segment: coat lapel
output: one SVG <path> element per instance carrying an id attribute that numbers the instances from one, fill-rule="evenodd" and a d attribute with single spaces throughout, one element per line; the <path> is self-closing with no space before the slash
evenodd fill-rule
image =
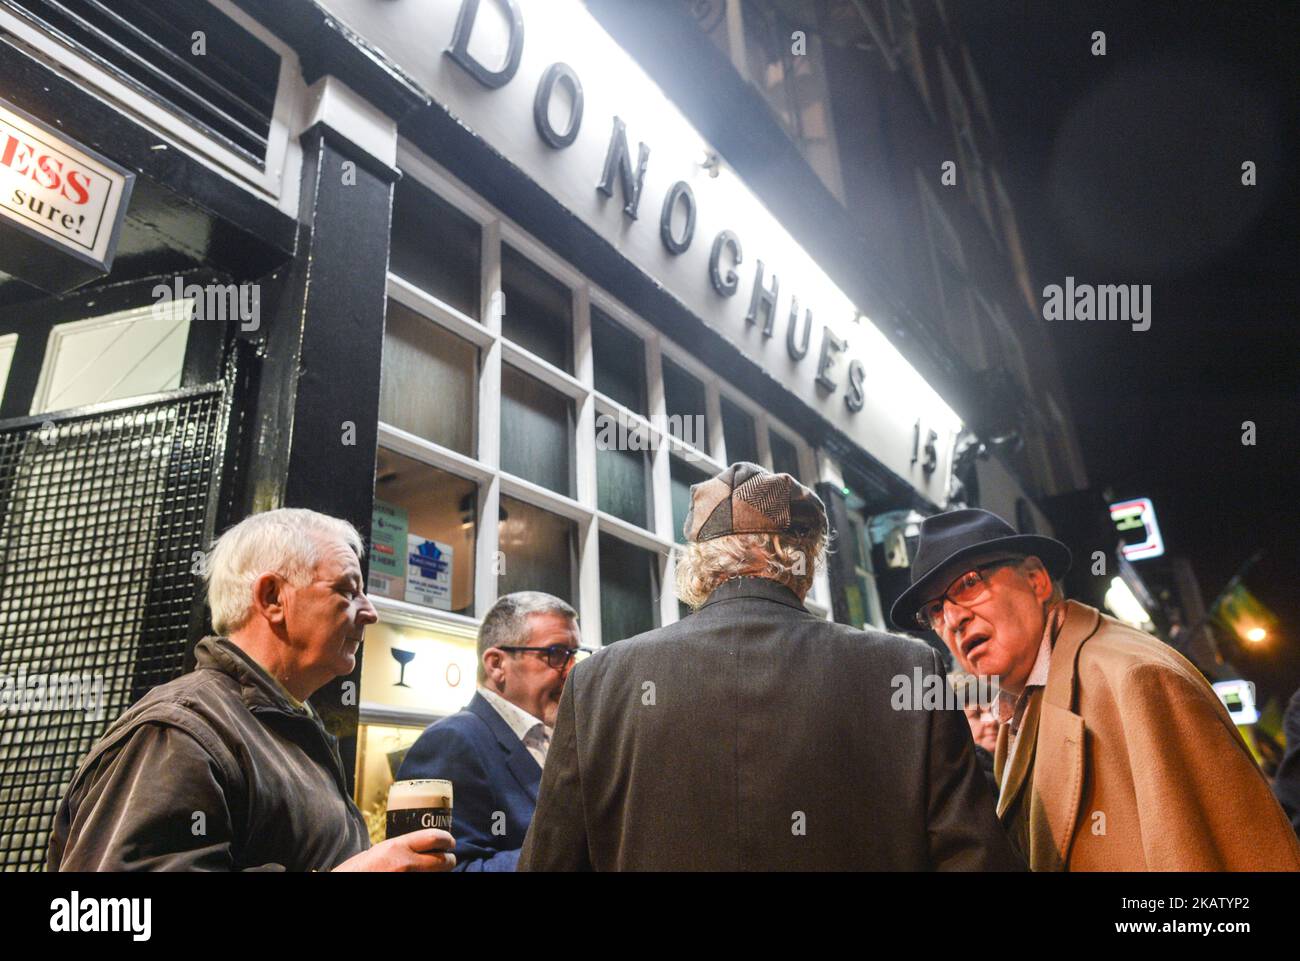
<path id="1" fill-rule="evenodd" d="M 506 755 L 506 766 L 530 799 L 536 804 L 542 769 L 524 744 L 490 703 L 477 692 L 467 708 L 486 724 L 496 739 L 500 748 Z"/>
<path id="2" fill-rule="evenodd" d="M 1032 870 L 1060 870 L 1068 866 L 1068 855 L 1077 826 L 1085 769 L 1085 727 L 1083 719 L 1074 712 L 1078 654 L 1084 641 L 1095 632 L 1100 621 L 1099 612 L 1067 600 L 1065 618 L 1052 651 L 1047 683 L 1043 692 L 1037 755 L 1033 777 L 1030 811 L 1030 866 Z"/>
<path id="3" fill-rule="evenodd" d="M 1036 762 L 1029 814 L 1030 868 L 1034 871 L 1059 871 L 1065 868 L 1076 828 L 1084 775 L 1084 723 L 1081 717 L 1055 704 L 1044 702 L 1039 726 L 1039 742 L 1043 747 Z"/>

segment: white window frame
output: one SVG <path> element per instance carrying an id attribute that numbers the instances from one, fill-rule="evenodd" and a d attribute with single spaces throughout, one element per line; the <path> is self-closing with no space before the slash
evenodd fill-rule
<path id="1" fill-rule="evenodd" d="M 48 64 L 88 85 L 164 140 L 155 149 L 177 148 L 232 181 L 255 190 L 290 216 L 297 217 L 302 153 L 296 137 L 308 97 L 299 59 L 295 51 L 229 0 L 207 0 L 280 56 L 280 68 L 264 163 L 262 169 L 178 115 L 140 93 L 135 88 L 13 12 L 0 6 L 0 30 L 12 33 L 45 58 Z"/>
<path id="2" fill-rule="evenodd" d="M 721 426 L 721 398 L 724 394 L 754 419 L 763 466 L 772 467 L 768 431 L 775 430 L 795 446 L 804 479 L 815 477 L 816 453 L 799 434 L 741 393 L 675 343 L 471 191 L 443 167 L 402 139 L 398 142 L 398 164 L 405 174 L 475 221 L 481 229 L 480 323 L 392 272 L 387 277 L 387 295 L 425 319 L 474 344 L 480 350 L 475 456 L 468 456 L 380 421 L 378 445 L 478 484 L 478 517 L 497 518 L 501 496 L 508 496 L 577 522 L 578 605 L 584 645 L 601 646 L 599 536 L 603 533 L 654 553 L 658 559 L 658 619 L 665 625 L 680 619 L 673 589 L 676 545 L 672 517 L 670 458 L 678 455 L 705 471 L 720 471 L 727 461 Z M 572 400 L 574 407 L 575 497 L 564 496 L 500 468 L 501 367 L 507 362 Z M 502 336 L 500 303 L 501 245 L 507 243 L 572 293 L 574 373 L 564 371 Z M 648 456 L 652 501 L 648 527 L 637 526 L 598 509 L 595 430 L 597 414 L 621 415 L 645 427 L 652 441 Z M 595 389 L 590 314 L 592 304 L 644 343 L 647 412 L 632 411 Z M 498 547 L 498 525 L 481 522 L 476 535 L 474 618 L 383 598 L 373 598 L 378 611 L 411 626 L 459 631 L 475 626 L 498 597 L 494 563 Z M 665 356 L 704 384 L 713 456 L 695 449 L 659 429 L 666 423 L 662 360 Z M 816 580 L 807 606 L 821 616 L 829 617 L 829 589 L 823 573 Z"/>

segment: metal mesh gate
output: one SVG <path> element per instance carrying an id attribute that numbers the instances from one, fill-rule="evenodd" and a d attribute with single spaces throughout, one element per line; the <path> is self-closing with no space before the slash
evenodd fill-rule
<path id="1" fill-rule="evenodd" d="M 203 551 L 223 446 L 222 387 L 216 384 L 138 401 L 0 424 L 0 871 L 41 868 L 56 806 L 81 759 L 110 722 L 149 688 L 181 674 L 197 586 L 194 552 Z"/>

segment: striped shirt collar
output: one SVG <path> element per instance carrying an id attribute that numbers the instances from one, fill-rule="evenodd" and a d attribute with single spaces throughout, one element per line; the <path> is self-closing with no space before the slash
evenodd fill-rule
<path id="1" fill-rule="evenodd" d="M 539 727 L 549 737 L 552 732 L 542 721 L 506 699 L 497 693 L 483 686 L 478 686 L 477 691 L 492 706 L 521 741 L 525 740 L 529 734 Z"/>

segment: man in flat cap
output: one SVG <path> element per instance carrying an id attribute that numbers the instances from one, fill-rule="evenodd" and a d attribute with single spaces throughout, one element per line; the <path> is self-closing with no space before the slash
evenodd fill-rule
<path id="1" fill-rule="evenodd" d="M 1022 868 L 996 820 L 991 795 L 976 764 L 967 723 L 961 712 L 898 708 L 897 681 L 941 674 L 937 652 L 919 642 L 827 622 L 802 606 L 827 545 L 827 518 L 819 498 L 790 476 L 740 462 L 694 488 L 684 531 L 688 543 L 676 567 L 677 594 L 696 611 L 682 621 L 606 647 L 575 667 L 564 690 L 536 810 L 520 859 L 519 870 L 1013 870 Z"/>
<path id="2" fill-rule="evenodd" d="M 1049 537 L 1017 534 L 1003 519 L 980 509 L 962 509 L 925 519 L 909 586 L 892 607 L 891 620 L 902 629 L 928 628 L 938 633 L 962 667 L 976 675 L 998 677 L 1004 716 L 994 761 L 1000 788 L 998 814 L 1032 870 L 1300 870 L 1300 844 L 1221 702 L 1197 669 L 1168 645 L 1078 602 L 1064 599 L 1060 580 L 1071 564 L 1068 548 Z"/>

